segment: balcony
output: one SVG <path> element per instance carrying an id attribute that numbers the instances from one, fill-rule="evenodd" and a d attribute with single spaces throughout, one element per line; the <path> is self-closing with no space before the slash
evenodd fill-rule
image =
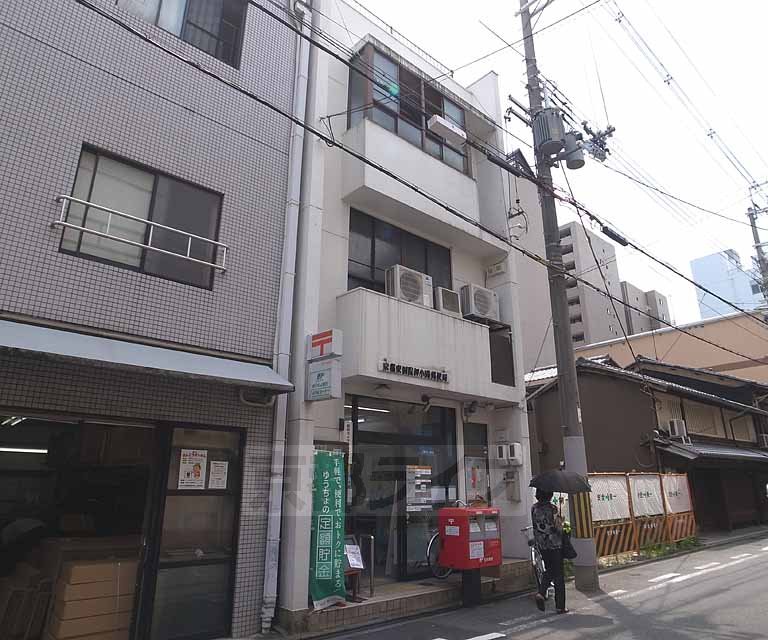
<path id="1" fill-rule="evenodd" d="M 385 216 L 395 225 L 428 229 L 435 240 L 450 245 L 459 244 L 469 252 L 480 257 L 493 256 L 506 249 L 504 243 L 446 210 L 442 207 L 392 178 L 346 154 L 342 166 L 343 175 L 342 198 L 350 204 L 376 216 Z M 344 134 L 344 144 L 375 162 L 392 169 L 401 177 L 475 221 L 480 217 L 478 188 L 475 180 L 427 154 L 423 150 L 368 119 L 363 119 Z"/>
<path id="2" fill-rule="evenodd" d="M 380 293 L 364 289 L 355 289 L 337 297 L 337 318 L 344 335 L 343 377 L 345 381 L 408 386 L 427 393 L 464 400 L 521 402 L 522 388 L 493 382 L 489 330 L 487 326 L 442 313 L 430 308 L 405 302 Z M 494 358 L 503 357 L 503 350 L 494 350 Z M 511 367 L 511 356 L 507 356 L 507 365 Z M 390 371 L 390 364 L 401 368 Z M 494 361 L 496 371 L 500 362 Z"/>

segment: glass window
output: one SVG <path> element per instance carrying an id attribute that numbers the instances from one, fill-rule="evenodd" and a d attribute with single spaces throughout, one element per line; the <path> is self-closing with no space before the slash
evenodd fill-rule
<path id="1" fill-rule="evenodd" d="M 351 72 L 349 85 L 350 127 L 367 117 L 411 143 L 422 148 L 425 152 L 464 173 L 470 173 L 470 168 L 466 154 L 460 149 L 448 147 L 439 136 L 427 133 L 426 122 L 434 115 L 439 115 L 465 129 L 465 112 L 459 105 L 445 98 L 437 88 L 424 82 L 419 76 L 368 45 L 358 59 L 369 57 L 373 62 L 375 82 L 371 82 L 359 74 Z M 364 108 L 371 96 L 377 106 L 371 109 Z"/>
<path id="2" fill-rule="evenodd" d="M 435 244 L 353 209 L 350 213 L 350 230 L 348 272 L 348 290 L 361 286 L 384 292 L 384 274 L 386 269 L 396 264 L 400 264 L 432 276 L 434 286 L 452 287 L 451 268 L 451 257 L 449 249 Z"/>
<path id="3" fill-rule="evenodd" d="M 181 38 L 193 46 L 204 51 L 228 64 L 235 66 L 239 65 L 240 52 L 247 0 L 117 0 L 118 6 L 149 22 L 155 24 Z"/>
<path id="4" fill-rule="evenodd" d="M 510 386 L 515 386 L 514 358 L 513 355 L 512 336 L 508 329 L 502 329 L 489 331 L 491 370 L 491 378 L 494 383 Z"/>
<path id="5" fill-rule="evenodd" d="M 150 226 L 139 220 L 147 220 L 212 240 L 216 240 L 222 196 L 163 175 L 154 173 L 97 152 L 83 150 L 72 192 L 73 197 L 139 218 L 135 220 L 107 213 L 95 207 L 71 203 L 66 222 L 112 236 L 108 238 L 67 228 L 62 235 L 61 250 L 83 256 L 93 257 L 155 275 L 202 287 L 211 287 L 213 269 L 175 256 L 169 256 L 127 243 L 149 244 Z M 151 246 L 186 256 L 209 262 L 216 261 L 215 247 L 209 243 L 175 232 L 154 227 Z"/>
<path id="6" fill-rule="evenodd" d="M 388 58 L 377 51 L 374 51 L 373 61 L 374 71 L 373 77 L 377 81 L 373 88 L 373 96 L 375 102 L 384 104 L 391 109 L 397 110 L 398 98 L 400 92 L 399 83 L 398 65 Z"/>
<path id="7" fill-rule="evenodd" d="M 705 404 L 689 400 L 683 400 L 683 407 L 687 431 L 693 434 L 723 438 L 726 436 L 720 408 L 715 406 Z"/>
<path id="8" fill-rule="evenodd" d="M 463 129 L 465 125 L 464 116 L 464 111 L 454 103 L 444 98 L 443 106 L 444 108 L 444 116 L 451 122 Z"/>
<path id="9" fill-rule="evenodd" d="M 374 122 L 387 129 L 394 132 L 396 128 L 396 117 L 380 107 L 374 107 L 372 110 L 372 118 Z"/>
<path id="10" fill-rule="evenodd" d="M 207 238 L 216 238 L 221 199 L 218 195 L 165 176 L 159 176 L 152 214 L 152 220 L 169 227 Z M 200 286 L 210 286 L 213 269 L 184 259 L 156 252 L 147 252 L 145 260 L 145 270 L 155 275 Z M 196 239 L 188 240 L 188 236 L 157 228 L 154 231 L 153 246 L 179 254 L 186 254 L 189 248 L 190 257 L 211 263 L 215 258 L 215 250 L 213 245 Z"/>
<path id="11" fill-rule="evenodd" d="M 465 170 L 465 156 L 448 145 L 444 143 L 443 148 L 443 159 L 446 163 L 459 171 L 464 172 Z"/>

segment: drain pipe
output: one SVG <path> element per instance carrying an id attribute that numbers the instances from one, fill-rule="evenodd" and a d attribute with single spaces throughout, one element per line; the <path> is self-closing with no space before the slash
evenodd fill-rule
<path id="1" fill-rule="evenodd" d="M 291 341 L 298 230 L 301 190 L 301 182 L 304 148 L 304 129 L 295 124 L 292 127 L 289 154 L 288 184 L 279 307 L 276 331 L 273 365 L 277 373 L 286 379 L 290 376 Z M 261 617 L 262 633 L 270 632 L 275 614 L 277 599 L 282 511 L 288 394 L 280 394 L 275 403 L 273 437 L 265 561 L 265 571 Z M 309 90 L 309 56 L 311 45 L 306 39 L 297 37 L 293 101 L 293 117 L 303 121 L 306 114 L 307 94 Z M 305 34 L 309 36 L 309 31 L 304 24 L 311 16 L 310 7 L 298 0 L 294 5 L 294 10 Z"/>

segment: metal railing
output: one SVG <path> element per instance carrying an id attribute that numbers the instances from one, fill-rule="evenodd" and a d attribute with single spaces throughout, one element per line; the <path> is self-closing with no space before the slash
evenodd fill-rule
<path id="1" fill-rule="evenodd" d="M 70 229 L 108 239 L 146 250 L 168 255 L 213 268 L 222 272 L 226 272 L 226 259 L 229 248 L 226 244 L 158 223 L 144 219 L 94 203 L 75 198 L 71 196 L 60 195 L 56 197 L 56 202 L 61 203 L 61 210 L 59 219 L 51 223 L 52 228 L 60 227 Z M 72 202 L 103 212 L 107 214 L 106 231 L 100 231 L 68 222 L 67 219 L 69 207 Z M 137 242 L 110 233 L 113 216 L 119 217 L 146 225 L 150 229 L 145 243 Z M 186 253 L 180 253 L 160 248 L 152 245 L 153 233 L 156 228 L 177 234 L 187 239 Z M 207 261 L 198 259 L 191 256 L 192 240 L 200 241 L 221 250 L 221 265 L 214 261 Z"/>

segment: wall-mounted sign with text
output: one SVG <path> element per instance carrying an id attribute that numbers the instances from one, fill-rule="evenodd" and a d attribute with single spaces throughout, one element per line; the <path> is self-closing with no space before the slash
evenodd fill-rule
<path id="1" fill-rule="evenodd" d="M 434 369 L 418 367 L 397 362 L 392 362 L 385 358 L 380 361 L 379 370 L 383 372 L 426 380 L 446 384 L 449 380 L 447 371 L 444 369 Z"/>

